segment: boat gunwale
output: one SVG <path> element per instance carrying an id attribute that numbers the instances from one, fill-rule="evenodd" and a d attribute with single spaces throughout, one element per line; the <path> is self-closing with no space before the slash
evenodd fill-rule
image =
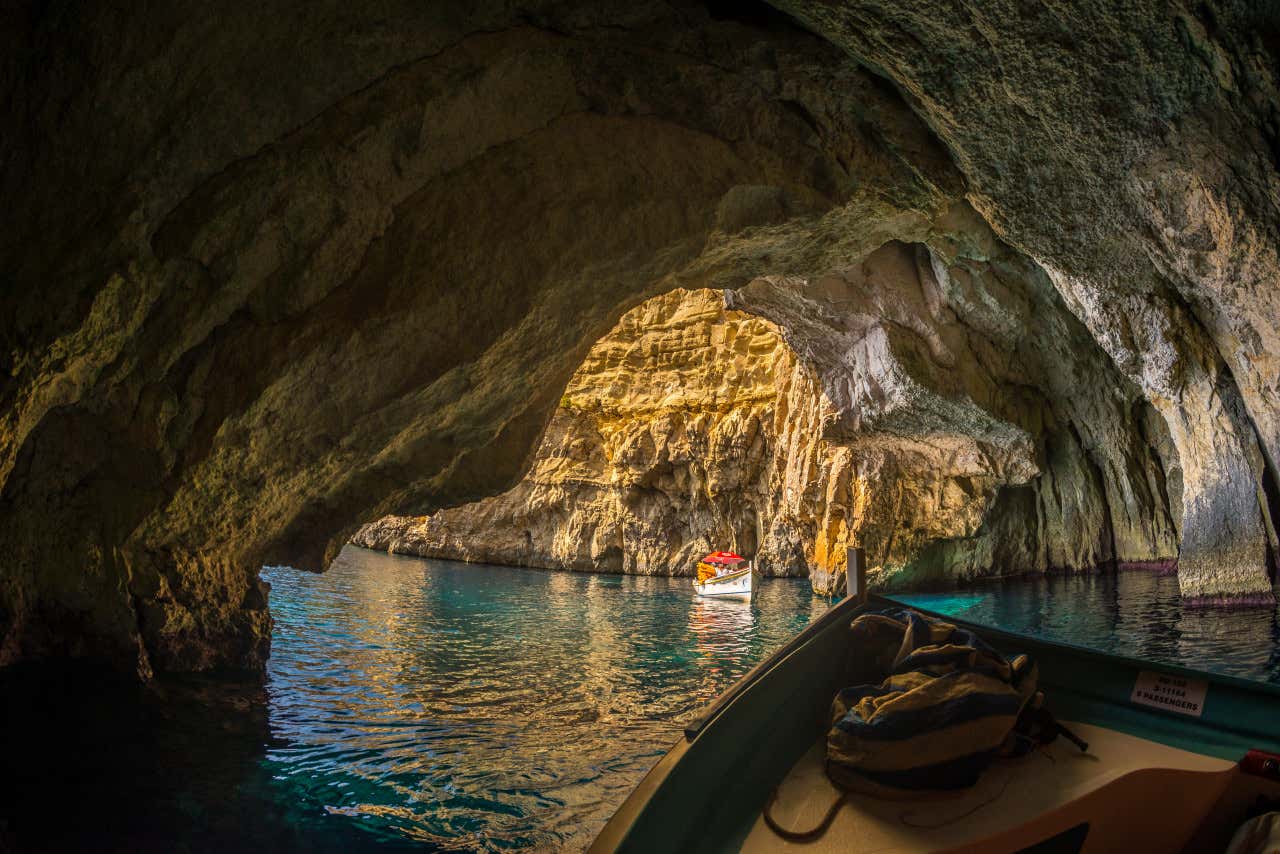
<path id="1" fill-rule="evenodd" d="M 752 668 L 708 705 L 702 715 L 688 726 L 672 746 L 643 777 L 601 830 L 588 850 L 592 852 L 614 852 L 625 841 L 653 797 L 701 734 L 748 690 L 762 678 L 842 618 L 868 604 L 857 597 L 847 597 L 836 603 L 782 646 Z"/>
<path id="2" fill-rule="evenodd" d="M 695 585 L 708 586 L 714 584 L 719 584 L 731 581 L 735 581 L 752 572 L 751 566 L 742 569 L 733 571 L 709 578 L 704 582 L 694 581 Z"/>

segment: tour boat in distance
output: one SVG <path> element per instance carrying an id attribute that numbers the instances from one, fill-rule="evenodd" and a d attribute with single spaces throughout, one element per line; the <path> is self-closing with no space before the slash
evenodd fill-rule
<path id="1" fill-rule="evenodd" d="M 732 552 L 718 551 L 705 556 L 697 565 L 697 575 L 693 581 L 693 587 L 698 595 L 709 597 L 723 597 L 750 598 L 752 594 L 752 567 L 750 561 Z"/>

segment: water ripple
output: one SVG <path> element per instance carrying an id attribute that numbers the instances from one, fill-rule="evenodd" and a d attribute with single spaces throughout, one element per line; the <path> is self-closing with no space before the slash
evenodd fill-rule
<path id="1" fill-rule="evenodd" d="M 1055 576 L 994 582 L 963 593 L 904 594 L 894 597 L 904 602 L 1016 633 L 1029 634 L 1126 656 L 1280 684 L 1280 612 L 1275 608 L 1228 609 L 1183 607 L 1176 577 L 1135 570 L 1108 575 Z"/>
<path id="2" fill-rule="evenodd" d="M 345 817 L 378 838 L 412 840 L 444 851 L 585 847 L 643 774 L 677 737 L 682 723 L 827 607 L 802 581 L 765 581 L 752 603 L 694 599 L 687 580 L 574 575 L 411 559 L 348 548 L 324 575 L 268 568 L 275 630 L 268 685 L 273 746 L 265 759 L 274 780 L 303 813 Z"/>
<path id="3" fill-rule="evenodd" d="M 266 569 L 276 626 L 267 688 L 273 741 L 264 760 L 278 801 L 290 803 L 293 814 L 349 822 L 373 842 L 411 844 L 441 850 L 576 849 L 586 845 L 643 774 L 677 737 L 682 723 L 827 607 L 800 581 L 764 581 L 753 603 L 695 599 L 685 580 L 547 573 L 387 556 L 349 547 L 323 576 L 283 569 Z M 1129 655 L 1280 683 L 1280 630 L 1275 612 L 1182 609 L 1175 578 L 1131 571 L 1114 576 L 1055 577 L 992 584 L 961 593 L 904 595 L 901 599 L 977 622 Z"/>

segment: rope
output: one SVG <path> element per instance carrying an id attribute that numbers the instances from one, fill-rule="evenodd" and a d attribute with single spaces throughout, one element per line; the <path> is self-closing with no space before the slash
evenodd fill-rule
<path id="1" fill-rule="evenodd" d="M 785 840 L 795 842 L 809 842 L 822 836 L 828 829 L 841 807 L 849 797 L 849 792 L 842 793 L 832 803 L 818 825 L 807 831 L 792 831 L 781 827 L 771 815 L 771 811 L 777 799 L 778 789 L 773 788 L 762 811 L 762 818 L 767 827 L 778 836 Z"/>

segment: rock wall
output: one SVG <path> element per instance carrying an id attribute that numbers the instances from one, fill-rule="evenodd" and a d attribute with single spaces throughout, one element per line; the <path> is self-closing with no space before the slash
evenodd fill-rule
<path id="1" fill-rule="evenodd" d="M 135 7 L 22 5 L 6 20 L 0 89 L 6 133 L 0 141 L 0 188 L 10 210 L 0 241 L 5 303 L 0 314 L 0 554 L 0 663 L 37 656 L 94 655 L 139 671 L 261 666 L 271 629 L 259 567 L 274 562 L 318 569 L 360 522 L 394 511 L 464 503 L 517 483 L 574 367 L 629 306 L 679 284 L 723 286 L 781 269 L 809 274 L 846 253 L 921 226 L 962 187 L 944 152 L 896 94 L 836 48 L 792 25 L 716 18 L 696 4 L 412 3 L 389 0 L 361 5 L 174 3 L 154 15 Z"/>
<path id="2" fill-rule="evenodd" d="M 940 285 L 963 297 L 976 265 L 987 265 L 995 288 L 1009 269 L 1036 262 L 1073 315 L 1159 416 L 1123 394 L 1101 409 L 1144 424 L 1143 433 L 1087 427 L 1077 412 L 1052 453 L 1093 461 L 1116 520 L 1128 487 L 1142 508 L 1138 476 L 1119 476 L 1146 445 L 1177 461 L 1165 481 L 1180 533 L 1181 580 L 1189 596 L 1242 598 L 1266 591 L 1265 551 L 1274 549 L 1278 443 L 1276 86 L 1275 23 L 1248 4 L 1144 1 L 1121 6 L 799 0 L 780 2 L 800 23 L 757 4 L 500 2 L 202 3 L 63 5 L 17 0 L 0 26 L 0 193 L 7 211 L 0 256 L 0 664 L 39 656 L 90 655 L 139 672 L 261 666 L 271 626 L 258 569 L 265 561 L 318 568 L 361 522 L 394 512 L 428 512 L 502 492 L 518 483 L 576 365 L 627 309 L 672 288 L 739 288 L 762 276 L 820 284 L 892 240 L 929 246 Z M 978 383 L 965 394 L 994 419 L 1017 426 L 1020 387 L 990 405 Z M 1026 526 L 980 535 L 964 560 L 978 566 Z M 1053 520 L 1030 489 L 1000 493 L 1026 518 Z M 1117 554 L 1148 535 L 1137 510 L 1114 529 Z M 1005 249 L 984 257 L 989 222 Z M 945 569 L 964 552 L 951 547 L 936 559 Z M 1111 435 L 1133 445 L 1102 450 Z"/>
<path id="3" fill-rule="evenodd" d="M 1007 242 L 1041 264 L 1074 313 L 1163 416 L 1182 463 L 1180 587 L 1189 598 L 1271 598 L 1266 559 L 1275 560 L 1280 493 L 1274 487 L 1280 454 L 1280 258 L 1280 89 L 1277 74 L 1277 19 L 1271 7 L 1240 2 L 1177 3 L 1154 0 L 1116 4 L 1073 4 L 1051 10 L 1008 0 L 939 4 L 928 0 L 780 0 L 779 5 L 898 85 L 948 148 L 969 182 L 966 196 Z"/>
<path id="4" fill-rule="evenodd" d="M 822 434 L 824 408 L 814 381 L 770 323 L 725 308 L 721 292 L 677 290 L 652 298 L 624 315 L 614 329 L 595 344 L 573 376 L 544 435 L 529 474 L 508 493 L 424 517 L 389 517 L 359 529 L 352 542 L 372 548 L 485 562 L 593 571 L 664 574 L 685 572 L 715 544 L 759 555 L 762 570 L 779 574 L 803 574 L 804 563 L 773 549 L 765 507 L 775 486 L 797 479 L 788 466 L 790 456 L 813 457 Z M 794 448 L 780 441 L 785 430 L 795 436 Z"/>
<path id="5" fill-rule="evenodd" d="M 503 495 L 422 517 L 387 517 L 360 528 L 352 542 L 380 550 L 482 562 L 606 572 L 689 575 L 698 556 L 720 547 L 752 555 L 763 574 L 809 576 L 819 591 L 840 585 L 847 545 L 867 548 L 874 582 L 883 587 L 946 583 L 961 577 L 1176 559 L 1177 533 L 1165 490 L 1168 438 L 1147 436 L 1161 422 L 1066 309 L 1041 271 L 1016 259 L 988 235 L 984 246 L 967 242 L 968 258 L 949 261 L 922 244 L 887 243 L 854 267 L 816 281 L 760 279 L 737 291 L 673 291 L 634 308 L 594 346 L 571 380 L 525 480 Z M 936 244 L 958 251 L 951 237 L 938 232 Z M 964 234 L 982 233 L 969 212 Z M 996 273 L 989 257 L 1012 266 Z"/>

